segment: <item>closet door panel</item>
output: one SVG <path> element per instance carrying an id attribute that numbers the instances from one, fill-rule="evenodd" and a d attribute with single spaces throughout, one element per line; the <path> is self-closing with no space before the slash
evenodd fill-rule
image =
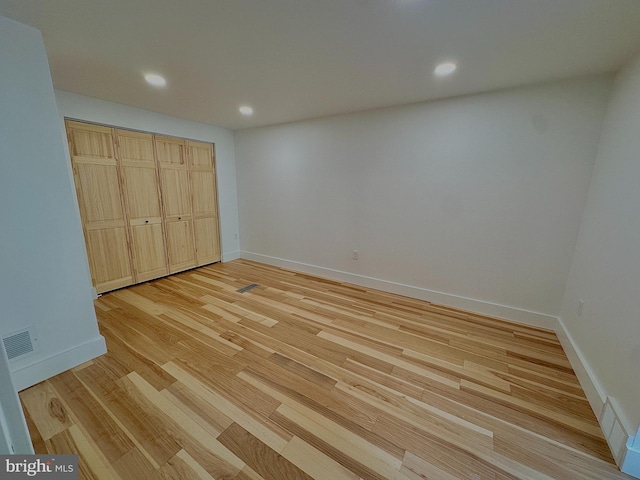
<path id="1" fill-rule="evenodd" d="M 157 173 L 155 168 L 141 168 L 137 167 L 123 166 L 124 174 L 123 182 L 125 187 L 125 193 L 129 210 L 129 217 L 132 221 L 138 219 L 143 219 L 149 217 L 161 217 L 161 209 L 157 181 Z"/>
<path id="2" fill-rule="evenodd" d="M 72 156 L 77 159 L 85 156 L 85 160 L 94 160 L 98 161 L 103 160 L 107 161 L 115 159 L 112 132 L 112 128 L 80 123 L 78 122 L 66 121 L 68 133 L 73 143 Z"/>
<path id="3" fill-rule="evenodd" d="M 168 253 L 171 273 L 180 271 L 195 267 L 195 258 L 193 238 L 193 228 L 191 220 L 177 220 L 166 222 Z"/>
<path id="4" fill-rule="evenodd" d="M 211 169 L 214 167 L 214 157 L 213 144 L 191 141 L 189 141 L 190 165 L 197 168 L 204 167 Z"/>
<path id="5" fill-rule="evenodd" d="M 194 240 L 191 189 L 188 165 L 186 159 L 186 144 L 185 140 L 155 135 L 156 151 L 160 173 L 164 222 L 165 222 L 169 268 L 171 273 L 195 267 L 196 263 L 196 253 Z"/>
<path id="6" fill-rule="evenodd" d="M 135 263 L 138 274 L 137 282 L 142 282 L 168 274 L 168 269 L 163 230 L 159 217 L 155 224 L 132 225 L 131 232 L 133 242 Z"/>
<path id="7" fill-rule="evenodd" d="M 191 217 L 191 207 L 189 185 L 188 174 L 188 170 L 166 169 L 161 169 L 164 210 L 165 217 L 169 218 L 182 216 L 187 217 Z"/>
<path id="8" fill-rule="evenodd" d="M 165 275 L 169 273 L 165 244 L 165 237 L 162 222 L 162 213 L 157 169 L 154 151 L 153 136 L 149 134 L 124 130 L 117 130 L 116 135 L 121 165 L 122 165 L 125 202 L 128 212 L 132 246 L 132 256 L 137 282 L 142 282 Z"/>
<path id="9" fill-rule="evenodd" d="M 158 161 L 161 166 L 169 167 L 186 168 L 186 164 L 185 157 L 186 157 L 185 144 L 184 140 L 168 137 L 156 136 L 156 149 Z"/>
<path id="10" fill-rule="evenodd" d="M 78 193 L 80 207 L 83 212 L 83 221 L 88 224 L 107 221 L 117 221 L 125 223 L 118 179 L 118 172 L 114 159 L 112 164 L 102 164 L 88 163 L 76 160 L 73 170 Z"/>
<path id="11" fill-rule="evenodd" d="M 88 229 L 85 234 L 90 266 L 95 287 L 98 293 L 115 289 L 130 285 L 134 282 L 131 273 L 130 260 L 128 254 L 127 230 L 123 227 L 108 227 L 102 228 Z"/>
<path id="12" fill-rule="evenodd" d="M 213 171 L 202 171 L 194 170 L 192 172 L 193 196 L 193 211 L 194 215 L 201 215 L 205 214 L 210 215 L 216 215 L 217 211 L 215 189 L 215 181 Z"/>
<path id="13" fill-rule="evenodd" d="M 196 261 L 198 266 L 220 261 L 220 247 L 218 227 L 218 213 L 215 171 L 215 150 L 212 144 L 190 141 L 188 145 L 191 180 L 194 227 L 194 236 L 196 248 Z"/>
<path id="14" fill-rule="evenodd" d="M 203 218 L 197 218 L 194 222 L 195 227 L 196 251 L 198 265 L 202 265 L 219 261 L 221 256 L 219 246 L 218 237 L 219 239 L 217 218 L 213 217 L 207 217 Z"/>
<path id="15" fill-rule="evenodd" d="M 126 216 L 120 189 L 120 168 L 116 158 L 112 129 L 105 127 L 68 121 L 66 122 L 74 179 L 83 226 L 88 257 L 93 283 L 98 293 L 122 287 L 134 283 L 134 278 L 130 255 Z"/>

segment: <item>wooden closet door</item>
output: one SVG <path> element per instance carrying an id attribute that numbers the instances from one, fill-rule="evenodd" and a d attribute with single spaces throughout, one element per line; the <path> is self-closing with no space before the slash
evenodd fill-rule
<path id="1" fill-rule="evenodd" d="M 164 234 L 157 169 L 155 160 L 153 138 L 151 134 L 122 130 L 116 130 L 116 139 L 123 176 L 123 191 L 128 214 L 132 247 L 132 258 L 137 282 L 142 282 L 169 274 Z"/>
<path id="2" fill-rule="evenodd" d="M 163 210 L 165 223 L 169 266 L 170 273 L 196 267 L 196 259 L 193 232 L 193 223 L 189 174 L 187 160 L 186 141 L 168 137 L 155 136 L 155 143 L 161 181 Z"/>
<path id="3" fill-rule="evenodd" d="M 79 203 L 93 283 L 98 293 L 133 284 L 134 279 L 129 252 L 128 238 L 125 214 L 119 183 L 119 168 L 115 155 L 112 128 L 67 121 L 66 123 L 75 184 Z"/>
<path id="4" fill-rule="evenodd" d="M 193 203 L 193 214 L 196 255 L 196 262 L 198 266 L 220 261 L 220 246 L 218 224 L 218 215 L 217 194 L 215 172 L 215 152 L 213 144 L 189 141 L 188 145 L 189 153 L 189 165 L 191 177 L 191 187 Z"/>

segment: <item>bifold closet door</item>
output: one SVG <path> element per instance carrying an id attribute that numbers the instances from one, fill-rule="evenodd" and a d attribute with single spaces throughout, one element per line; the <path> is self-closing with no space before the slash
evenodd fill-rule
<path id="1" fill-rule="evenodd" d="M 120 163 L 122 170 L 122 182 L 129 222 L 132 247 L 132 257 L 136 282 L 142 282 L 169 274 L 165 245 L 157 167 L 154 152 L 153 136 L 150 134 L 125 130 L 116 130 L 116 142 L 118 146 Z"/>
<path id="2" fill-rule="evenodd" d="M 156 136 L 155 141 L 156 151 L 160 174 L 162 194 L 163 211 L 166 231 L 167 249 L 170 273 L 196 267 L 196 260 L 193 228 L 192 207 L 188 165 L 187 158 L 186 141 L 169 137 Z"/>
<path id="3" fill-rule="evenodd" d="M 93 284 L 99 293 L 146 281 L 221 260 L 215 168 L 215 150 L 213 144 L 75 121 L 65 120 L 74 176 Z"/>
<path id="4" fill-rule="evenodd" d="M 188 141 L 188 155 L 191 180 L 192 203 L 193 207 L 194 235 L 196 254 L 196 264 L 199 266 L 220 261 L 220 247 L 218 227 L 218 213 L 215 171 L 215 152 L 213 144 L 192 141 Z"/>
<path id="5" fill-rule="evenodd" d="M 83 227 L 93 282 L 98 293 L 130 285 L 134 282 L 129 251 L 127 228 L 124 207 L 119 182 L 120 173 L 115 154 L 112 129 L 105 127 L 69 121 L 66 122 L 74 179 L 83 223 Z"/>

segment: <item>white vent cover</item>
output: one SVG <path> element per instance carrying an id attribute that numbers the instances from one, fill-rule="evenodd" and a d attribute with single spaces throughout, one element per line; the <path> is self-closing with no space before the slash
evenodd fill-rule
<path id="1" fill-rule="evenodd" d="M 8 359 L 11 360 L 33 353 L 36 349 L 35 341 L 38 339 L 33 334 L 33 328 L 28 328 L 3 337 L 3 340 Z"/>

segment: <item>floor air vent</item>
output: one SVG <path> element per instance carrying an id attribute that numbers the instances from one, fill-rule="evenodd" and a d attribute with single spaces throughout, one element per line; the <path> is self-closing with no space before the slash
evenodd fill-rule
<path id="1" fill-rule="evenodd" d="M 3 340 L 8 359 L 11 360 L 31 353 L 35 351 L 34 338 L 30 329 L 26 329 L 2 338 Z"/>
<path id="2" fill-rule="evenodd" d="M 258 284 L 254 283 L 252 284 L 250 284 L 237 290 L 238 293 L 244 293 L 259 286 Z"/>

